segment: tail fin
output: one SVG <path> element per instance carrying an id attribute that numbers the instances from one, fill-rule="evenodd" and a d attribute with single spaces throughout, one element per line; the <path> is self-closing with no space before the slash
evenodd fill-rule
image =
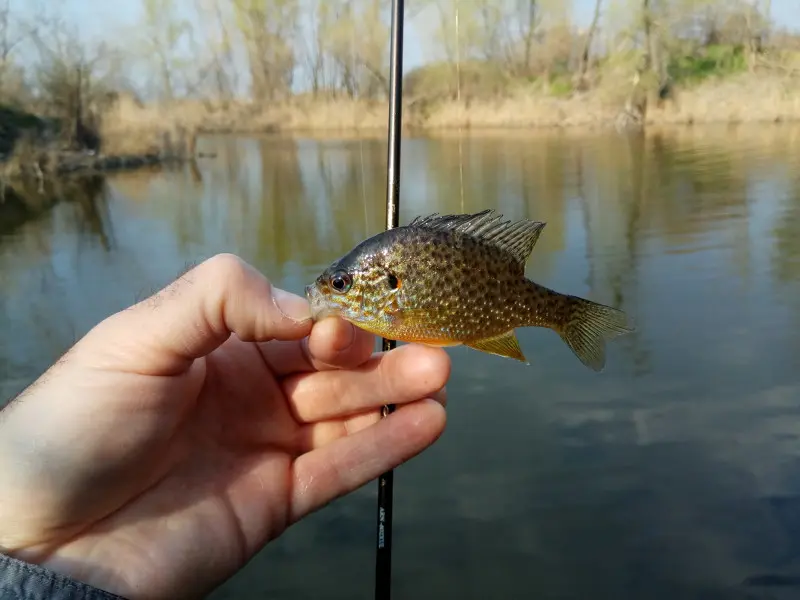
<path id="1" fill-rule="evenodd" d="M 634 331 L 635 327 L 629 323 L 626 315 L 623 311 L 574 296 L 569 297 L 571 306 L 566 324 L 559 331 L 560 336 L 582 363 L 595 371 L 602 371 L 605 365 L 605 342 L 624 334 Z"/>

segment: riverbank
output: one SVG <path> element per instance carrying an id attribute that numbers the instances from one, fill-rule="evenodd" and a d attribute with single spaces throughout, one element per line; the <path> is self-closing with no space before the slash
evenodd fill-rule
<path id="1" fill-rule="evenodd" d="M 98 116 L 99 127 L 89 134 L 94 143 L 88 146 L 82 145 L 77 136 L 71 137 L 64 130 L 73 131 L 74 123 L 66 127 L 54 119 L 46 119 L 17 108 L 0 105 L 0 204 L 24 201 L 29 204 L 31 196 L 51 194 L 63 188 L 57 184 L 59 180 L 71 175 L 90 177 L 120 170 L 136 170 L 186 160 L 194 155 L 196 132 L 186 130 L 178 123 L 161 123 L 120 121 L 113 111 L 106 110 Z M 83 130 L 85 138 L 86 125 L 82 123 L 78 128 Z"/>
<path id="2" fill-rule="evenodd" d="M 144 133 L 165 123 L 180 123 L 184 128 L 209 133 L 300 133 L 309 135 L 339 132 L 350 135 L 387 129 L 388 108 L 385 102 L 373 102 L 345 99 L 319 99 L 299 97 L 283 103 L 260 106 L 249 103 L 231 103 L 224 105 L 194 102 L 180 102 L 171 107 L 121 105 L 119 119 L 128 123 L 132 132 Z M 499 98 L 463 101 L 416 98 L 404 102 L 403 120 L 406 130 L 440 130 L 466 128 L 478 129 L 483 128 L 613 127 L 626 102 L 630 86 L 606 87 L 582 93 L 559 94 L 557 90 L 518 91 Z M 644 126 L 778 122 L 800 121 L 800 78 L 747 74 L 707 80 L 693 87 L 676 90 L 672 99 L 659 103 L 656 97 L 649 98 L 644 120 Z"/>
<path id="3" fill-rule="evenodd" d="M 64 150 L 47 138 L 46 125 L 30 116 L 17 119 L 28 135 L 17 134 L 14 143 L 9 143 L 2 169 L 3 181 L 10 185 L 19 177 L 39 178 L 79 173 L 135 169 L 204 156 L 196 147 L 197 136 L 210 133 L 270 133 L 324 137 L 385 136 L 388 114 L 386 102 L 333 98 L 295 97 L 286 102 L 263 105 L 247 102 L 178 101 L 170 105 L 144 104 L 121 94 L 99 114 L 97 130 L 101 144 L 97 151 Z M 404 103 L 404 124 L 406 132 L 437 133 L 462 130 L 528 130 L 554 128 L 586 130 L 614 127 L 630 93 L 631 85 L 603 85 L 582 93 L 565 92 L 557 87 L 517 90 L 502 97 L 461 101 L 414 95 Z M 710 78 L 694 86 L 677 89 L 669 100 L 660 102 L 654 97 L 648 98 L 643 123 L 648 130 L 690 125 L 779 123 L 800 122 L 800 77 L 745 73 L 721 78 Z M 14 132 L 14 124 L 4 123 L 3 132 Z"/>

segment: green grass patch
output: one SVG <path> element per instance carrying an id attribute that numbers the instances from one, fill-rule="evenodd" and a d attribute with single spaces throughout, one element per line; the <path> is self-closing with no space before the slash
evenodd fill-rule
<path id="1" fill-rule="evenodd" d="M 574 90 L 574 86 L 570 77 L 565 75 L 566 76 L 555 76 L 549 83 L 548 88 L 548 92 L 551 96 L 560 97 L 566 97 L 572 94 Z"/>
<path id="2" fill-rule="evenodd" d="M 701 49 L 690 55 L 681 55 L 673 56 L 668 66 L 668 73 L 675 82 L 684 83 L 697 83 L 712 77 L 728 76 L 747 71 L 747 59 L 743 47 L 730 45 L 713 45 Z"/>

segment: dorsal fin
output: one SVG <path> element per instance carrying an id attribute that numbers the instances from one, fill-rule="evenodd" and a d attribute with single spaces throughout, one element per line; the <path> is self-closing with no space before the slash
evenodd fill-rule
<path id="1" fill-rule="evenodd" d="M 469 236 L 481 242 L 490 244 L 511 254 L 518 263 L 524 265 L 545 226 L 545 222 L 522 220 L 514 222 L 508 221 L 502 221 L 502 215 L 488 209 L 474 214 L 446 215 L 433 214 L 423 217 L 417 217 L 409 223 L 409 227 L 417 227 L 427 229 L 431 231 L 455 231 Z"/>

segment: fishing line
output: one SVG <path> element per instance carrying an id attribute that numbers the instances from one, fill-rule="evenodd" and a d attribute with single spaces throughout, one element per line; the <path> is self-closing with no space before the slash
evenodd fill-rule
<path id="1" fill-rule="evenodd" d="M 459 124 L 458 127 L 459 168 L 460 188 L 461 213 L 465 213 L 464 198 L 463 169 L 463 158 L 462 143 L 463 133 L 462 128 L 464 115 L 461 100 L 461 81 L 460 58 L 460 40 L 459 17 L 459 8 L 457 2 L 455 8 L 456 55 L 457 91 L 457 100 Z"/>
<path id="2" fill-rule="evenodd" d="M 356 22 L 351 11 L 350 18 L 353 25 L 350 29 L 351 74 L 353 87 L 353 107 L 352 111 L 353 123 L 356 130 L 359 142 L 360 166 L 360 176 L 364 222 L 364 236 L 369 235 L 369 231 L 368 212 L 366 196 L 364 159 L 363 146 L 363 139 L 359 129 L 356 123 L 356 118 L 358 106 L 358 101 L 360 98 L 359 87 L 356 75 L 355 44 L 355 40 Z"/>
<path id="3" fill-rule="evenodd" d="M 364 214 L 364 224 L 365 228 L 364 233 L 365 236 L 369 235 L 369 230 L 368 207 L 366 197 L 365 171 L 364 164 L 363 141 L 359 134 L 360 165 L 361 173 L 360 179 L 361 179 L 362 202 Z"/>
<path id="4" fill-rule="evenodd" d="M 398 227 L 399 219 L 400 160 L 401 150 L 403 29 L 404 22 L 404 0 L 392 0 L 392 11 L 390 53 L 390 74 L 387 171 L 386 208 L 386 230 Z M 393 483 L 393 471 L 389 470 L 378 478 L 377 518 L 377 539 L 375 593 L 376 600 L 389 600 L 391 593 L 391 562 Z M 383 338 L 382 347 L 385 352 L 396 348 L 396 341 Z M 385 418 L 395 410 L 395 406 L 390 404 L 383 407 L 381 415 Z"/>

